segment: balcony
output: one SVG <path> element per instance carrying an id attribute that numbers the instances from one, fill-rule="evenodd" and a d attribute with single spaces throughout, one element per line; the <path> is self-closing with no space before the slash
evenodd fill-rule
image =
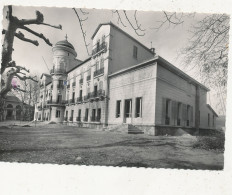
<path id="1" fill-rule="evenodd" d="M 57 84 L 57 88 L 60 89 L 64 89 L 64 85 Z"/>
<path id="2" fill-rule="evenodd" d="M 70 101 L 70 104 L 75 104 L 75 99 L 70 99 L 69 103 Z"/>
<path id="3" fill-rule="evenodd" d="M 79 81 L 80 84 L 83 84 L 83 79 L 82 77 Z"/>
<path id="4" fill-rule="evenodd" d="M 94 73 L 94 77 L 96 77 L 102 74 L 104 74 L 104 68 L 102 68 L 100 69 L 95 71 Z"/>
<path id="5" fill-rule="evenodd" d="M 76 117 L 76 121 L 79 122 L 81 121 L 81 117 Z"/>
<path id="6" fill-rule="evenodd" d="M 86 79 L 88 81 L 92 80 L 91 79 L 91 75 L 88 75 Z"/>
<path id="7" fill-rule="evenodd" d="M 77 101 L 75 102 L 80 103 L 84 100 L 83 99 L 82 97 L 77 97 Z"/>
<path id="8" fill-rule="evenodd" d="M 57 101 L 48 100 L 47 103 L 47 105 L 65 105 L 66 101 L 65 100 Z"/>
<path id="9" fill-rule="evenodd" d="M 92 57 L 94 58 L 102 53 L 105 53 L 107 50 L 107 46 L 106 42 L 101 43 L 98 47 L 95 47 L 92 51 Z"/>
<path id="10" fill-rule="evenodd" d="M 50 70 L 50 74 L 62 74 L 66 73 L 66 70 L 64 69 L 58 68 L 60 69 L 56 68 L 54 68 Z"/>
<path id="11" fill-rule="evenodd" d="M 105 90 L 98 90 L 98 91 L 90 93 L 89 93 L 85 96 L 84 97 L 84 101 L 92 100 L 97 99 L 103 99 L 105 96 Z"/>
<path id="12" fill-rule="evenodd" d="M 75 87 L 76 86 L 76 82 L 73 82 L 72 85 L 72 87 Z"/>

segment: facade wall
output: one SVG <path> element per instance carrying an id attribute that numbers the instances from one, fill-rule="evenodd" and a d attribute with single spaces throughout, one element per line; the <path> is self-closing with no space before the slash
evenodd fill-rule
<path id="1" fill-rule="evenodd" d="M 159 65 L 158 64 L 157 73 L 157 80 L 156 101 L 156 125 L 165 125 L 164 118 L 163 120 L 164 114 L 163 115 L 164 109 L 164 105 L 163 101 L 167 99 L 171 100 L 169 107 L 170 109 L 170 125 L 173 126 L 177 126 L 177 121 L 172 120 L 173 116 L 172 109 L 172 102 L 177 102 L 181 103 L 180 116 L 181 121 L 179 126 L 187 126 L 186 121 L 187 120 L 184 120 L 182 112 L 182 108 L 183 104 L 191 106 L 193 110 L 192 111 L 193 116 L 192 117 L 192 122 L 190 122 L 189 126 L 194 126 L 195 124 L 195 97 L 196 91 L 195 86 L 188 82 L 182 78 L 161 66 Z"/>
<path id="2" fill-rule="evenodd" d="M 109 68 L 109 74 L 111 74 L 122 69 L 130 67 L 130 66 L 138 64 L 146 60 L 150 59 L 154 57 L 154 54 L 149 51 L 142 46 L 140 44 L 112 26 L 111 25 L 110 34 L 111 39 L 110 42 L 110 58 L 111 60 Z M 133 57 L 133 47 L 136 46 L 137 48 L 137 58 Z"/>
<path id="3" fill-rule="evenodd" d="M 130 123 L 136 125 L 154 125 L 155 119 L 155 102 L 156 80 L 156 65 L 154 64 L 138 69 L 129 71 L 123 74 L 110 78 L 110 82 L 109 107 L 109 117 L 108 122 L 111 126 L 111 124 L 115 124 Z M 127 120 L 125 118 L 125 99 L 132 99 L 132 112 L 131 119 Z M 142 116 L 137 118 L 135 114 L 136 110 L 136 97 L 142 97 L 142 107 L 141 105 L 142 112 Z M 116 117 L 116 101 L 121 100 L 120 117 Z"/>

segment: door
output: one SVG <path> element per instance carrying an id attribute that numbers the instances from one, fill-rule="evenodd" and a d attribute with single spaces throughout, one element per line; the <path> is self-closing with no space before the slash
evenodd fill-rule
<path id="1" fill-rule="evenodd" d="M 126 101 L 125 99 L 124 114 L 124 121 L 125 123 L 129 123 L 130 124 L 132 120 L 131 121 L 132 115 L 132 99 L 127 99 Z"/>

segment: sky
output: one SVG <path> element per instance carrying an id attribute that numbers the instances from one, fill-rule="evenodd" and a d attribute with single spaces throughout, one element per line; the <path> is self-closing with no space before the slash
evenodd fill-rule
<path id="1" fill-rule="evenodd" d="M 86 37 L 87 43 L 90 43 L 89 47 L 89 51 L 91 51 L 91 37 L 98 25 L 98 24 L 111 21 L 149 48 L 151 47 L 151 42 L 156 51 L 156 54 L 162 57 L 195 78 L 200 81 L 196 72 L 185 69 L 178 52 L 189 43 L 187 42 L 191 37 L 191 32 L 189 32 L 191 26 L 195 24 L 204 17 L 207 16 L 204 14 L 197 14 L 193 17 L 188 17 L 184 18 L 184 23 L 175 27 L 166 25 L 158 30 L 152 28 L 159 26 L 159 21 L 163 20 L 164 18 L 163 12 L 143 11 L 138 11 L 137 14 L 138 23 L 141 23 L 141 28 L 145 29 L 145 36 L 137 36 L 126 20 L 122 18 L 126 28 L 116 22 L 118 18 L 116 14 L 112 14 L 112 10 L 88 9 L 83 9 L 84 11 L 89 12 L 87 20 L 83 23 L 83 27 L 86 32 Z M 40 7 L 13 6 L 13 15 L 21 19 L 30 19 L 35 18 L 35 11 L 37 10 L 44 14 L 44 22 L 54 25 L 62 24 L 62 30 L 57 29 L 41 25 L 33 25 L 27 26 L 39 33 L 43 33 L 50 41 L 53 45 L 57 42 L 65 39 L 65 35 L 67 34 L 69 43 L 72 43 L 77 53 L 77 58 L 84 61 L 88 56 L 85 48 L 83 39 L 78 20 L 73 10 L 70 8 Z M 40 41 L 38 47 L 15 38 L 14 43 L 13 59 L 20 65 L 30 69 L 31 73 L 36 74 L 49 73 L 48 69 L 52 69 L 52 47 L 48 46 L 44 41 L 33 35 L 21 30 L 27 38 Z M 133 17 L 134 11 L 127 11 L 128 15 L 132 22 L 134 22 Z M 3 19 L 3 27 L 6 27 L 6 21 Z M 214 97 L 211 97 L 212 104 L 214 104 Z M 3 10 L 4 18 L 7 10 Z M 216 110 L 218 109 L 214 106 L 213 106 Z"/>

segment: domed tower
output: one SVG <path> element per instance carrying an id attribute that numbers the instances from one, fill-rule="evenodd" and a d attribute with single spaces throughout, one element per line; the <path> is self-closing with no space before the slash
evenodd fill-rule
<path id="1" fill-rule="evenodd" d="M 67 34 L 66 36 L 66 40 L 58 41 L 52 49 L 53 53 L 53 67 L 51 71 L 50 72 L 52 76 L 52 95 L 51 100 L 52 98 L 51 111 L 51 120 L 54 121 L 58 122 L 62 122 L 64 118 L 65 102 L 66 87 L 65 87 L 64 83 L 66 83 L 67 79 L 67 71 L 72 67 L 75 62 L 75 58 L 77 57 L 77 54 L 72 44 L 67 41 Z"/>

